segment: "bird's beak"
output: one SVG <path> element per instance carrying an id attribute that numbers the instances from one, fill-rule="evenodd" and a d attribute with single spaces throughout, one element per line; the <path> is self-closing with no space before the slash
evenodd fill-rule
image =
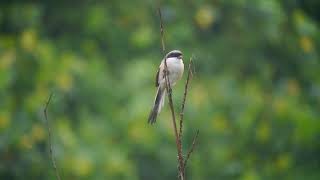
<path id="1" fill-rule="evenodd" d="M 178 59 L 182 59 L 183 57 L 181 54 L 178 58 Z"/>

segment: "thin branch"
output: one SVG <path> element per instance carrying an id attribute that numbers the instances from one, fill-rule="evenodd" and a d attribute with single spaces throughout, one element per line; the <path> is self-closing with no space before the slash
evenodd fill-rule
<path id="1" fill-rule="evenodd" d="M 170 109 L 171 111 L 172 119 L 174 130 L 176 142 L 178 155 L 179 167 L 179 175 L 181 179 L 182 180 L 184 179 L 184 161 L 182 153 L 182 147 L 178 132 L 176 122 L 175 114 L 173 105 L 172 94 L 172 90 L 170 86 L 169 79 L 169 77 L 166 70 L 165 77 L 167 85 L 167 90 L 169 102 Z M 165 63 L 165 70 L 166 68 L 167 70 L 166 60 Z"/>
<path id="2" fill-rule="evenodd" d="M 190 149 L 187 154 L 186 158 L 184 162 L 184 167 L 188 166 L 187 165 L 187 163 L 191 155 L 194 150 L 196 143 L 199 133 L 199 131 L 198 129 L 193 139 L 192 145 Z"/>
<path id="3" fill-rule="evenodd" d="M 158 11 L 160 22 L 160 29 L 161 37 L 162 51 L 163 55 L 165 55 L 165 50 L 164 35 L 164 28 L 163 24 L 162 15 L 160 7 L 160 5 L 159 3 Z"/>
<path id="4" fill-rule="evenodd" d="M 193 60 L 191 63 L 191 65 L 193 68 L 191 72 L 191 77 L 195 76 L 193 75 L 196 74 L 195 65 Z M 194 54 L 192 54 L 191 59 L 195 59 Z"/>
<path id="5" fill-rule="evenodd" d="M 191 67 L 192 63 L 192 58 L 191 56 L 188 67 L 188 72 L 187 79 L 185 84 L 183 100 L 181 106 L 180 118 L 179 135 L 179 140 L 181 144 L 182 136 L 183 125 L 184 115 L 184 111 L 186 99 L 188 91 L 189 84 L 190 78 L 191 76 L 192 78 L 192 71 Z"/>
<path id="6" fill-rule="evenodd" d="M 51 130 L 50 125 L 48 120 L 47 111 L 49 105 L 52 97 L 53 95 L 53 93 L 51 93 L 46 103 L 44 110 L 44 114 L 45 118 L 48 131 L 48 139 L 49 153 L 51 160 L 53 168 L 54 169 L 57 180 L 61 180 L 56 164 L 53 152 L 51 136 Z"/>
<path id="7" fill-rule="evenodd" d="M 186 179 L 184 177 L 184 161 L 183 157 L 181 141 L 179 141 L 179 136 L 176 123 L 176 119 L 173 105 L 172 94 L 172 90 L 168 74 L 167 61 L 167 57 L 165 57 L 165 62 L 164 60 L 165 68 L 165 73 L 164 71 L 165 76 L 166 86 L 166 90 L 168 95 L 169 103 L 170 111 L 171 109 L 172 120 L 175 136 L 176 143 L 178 156 L 179 168 L 179 178 L 182 180 Z M 160 6 L 159 5 L 158 10 L 160 21 L 160 27 L 161 35 L 162 49 L 164 55 L 165 53 L 164 34 L 164 28 Z"/>

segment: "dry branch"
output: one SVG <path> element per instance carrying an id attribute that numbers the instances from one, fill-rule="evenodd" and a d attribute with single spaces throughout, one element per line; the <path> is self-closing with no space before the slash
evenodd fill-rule
<path id="1" fill-rule="evenodd" d="M 164 56 L 165 54 L 165 50 L 164 35 L 164 30 L 162 18 L 162 14 L 161 11 L 160 6 L 159 4 L 158 11 L 158 12 L 160 20 L 160 30 L 161 38 L 162 52 Z"/>
<path id="2" fill-rule="evenodd" d="M 192 75 L 191 64 L 192 66 L 192 58 L 191 56 L 188 67 L 188 72 L 187 79 L 185 84 L 183 100 L 181 106 L 180 118 L 179 125 L 180 123 L 179 130 L 179 141 L 181 142 L 182 137 L 183 125 L 184 115 L 184 111 L 186 100 L 187 94 L 188 92 L 189 82 Z"/>
<path id="3" fill-rule="evenodd" d="M 188 161 L 191 155 L 194 150 L 196 143 L 199 133 L 199 131 L 198 129 L 194 137 L 193 138 L 192 146 L 191 147 L 188 152 L 184 162 L 184 166 L 186 167 Z"/>
<path id="4" fill-rule="evenodd" d="M 52 142 L 51 135 L 51 131 L 50 124 L 48 120 L 47 111 L 49 105 L 51 101 L 51 99 L 53 95 L 53 93 L 51 93 L 46 103 L 44 110 L 44 114 L 47 127 L 48 133 L 48 142 L 49 150 L 49 154 L 54 171 L 56 176 L 57 180 L 61 180 L 56 164 L 55 159 L 53 152 Z"/>
<path id="5" fill-rule="evenodd" d="M 174 129 L 175 137 L 177 148 L 178 157 L 179 167 L 178 165 L 179 172 L 179 176 L 181 180 L 184 180 L 184 161 L 183 157 L 181 141 L 179 141 L 179 136 L 176 123 L 176 119 L 173 105 L 172 94 L 172 90 L 168 74 L 167 61 L 167 57 L 165 57 L 165 64 L 165 73 L 166 89 L 168 96 L 169 102 L 169 106 L 171 111 L 173 127 Z M 164 33 L 164 26 L 163 24 L 161 11 L 160 7 L 158 7 L 158 11 L 160 20 L 160 29 L 161 35 L 162 51 L 165 56 L 165 52 Z"/>

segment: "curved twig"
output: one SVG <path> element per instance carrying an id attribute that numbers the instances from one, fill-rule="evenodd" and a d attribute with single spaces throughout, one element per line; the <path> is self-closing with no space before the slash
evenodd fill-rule
<path id="1" fill-rule="evenodd" d="M 61 180 L 56 164 L 55 159 L 53 152 L 52 142 L 51 137 L 51 130 L 50 125 L 48 120 L 47 111 L 49 105 L 51 101 L 53 94 L 54 93 L 51 93 L 46 103 L 44 110 L 44 114 L 46 122 L 48 133 L 48 139 L 49 153 L 51 160 L 53 168 L 54 169 L 57 180 Z"/>

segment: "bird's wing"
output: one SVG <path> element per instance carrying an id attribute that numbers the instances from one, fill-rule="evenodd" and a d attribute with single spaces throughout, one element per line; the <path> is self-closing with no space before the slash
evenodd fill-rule
<path id="1" fill-rule="evenodd" d="M 165 63 L 164 65 L 164 61 L 163 59 L 159 67 L 156 77 L 156 87 L 157 87 L 159 86 L 162 81 L 163 83 L 164 78 L 165 79 L 164 75 L 165 75 L 164 71 Z"/>

